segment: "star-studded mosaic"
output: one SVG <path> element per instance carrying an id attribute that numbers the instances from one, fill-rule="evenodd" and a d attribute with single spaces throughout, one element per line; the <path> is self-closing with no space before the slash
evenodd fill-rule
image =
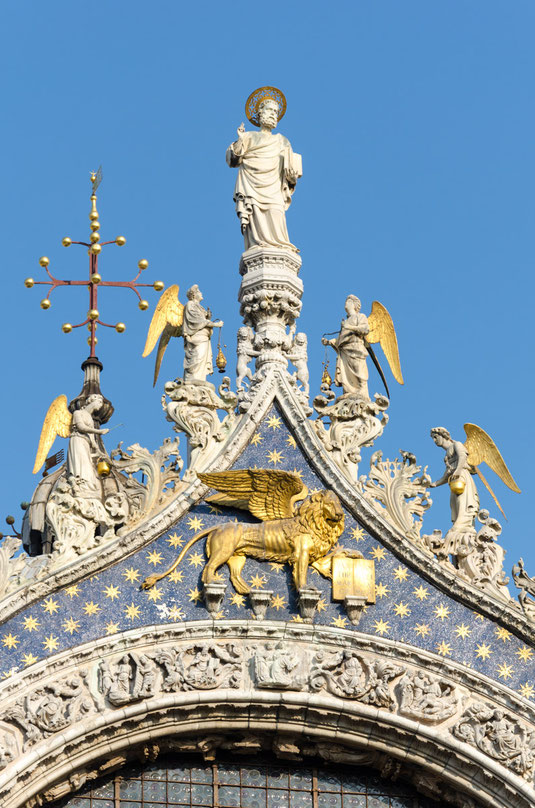
<path id="1" fill-rule="evenodd" d="M 205 562 L 204 538 L 192 546 L 177 569 L 150 589 L 141 591 L 140 584 L 148 575 L 166 570 L 186 543 L 200 530 L 229 520 L 250 521 L 249 513 L 202 503 L 192 508 L 173 528 L 140 551 L 99 574 L 62 589 L 22 611 L 0 627 L 1 672 L 4 677 L 57 652 L 118 632 L 153 624 L 208 619 L 202 596 L 201 573 Z M 461 663 L 503 683 L 535 701 L 535 651 L 510 632 L 448 596 L 414 572 L 375 539 L 346 510 L 345 529 L 339 543 L 375 560 L 377 604 L 367 606 L 357 631 L 406 643 Z M 272 406 L 234 468 L 279 468 L 297 473 L 312 492 L 323 487 L 277 408 Z M 274 591 L 265 619 L 301 622 L 289 566 L 247 558 L 242 574 L 252 587 Z M 310 567 L 309 579 L 321 592 L 315 623 L 352 630 L 343 604 L 331 600 L 331 583 Z M 229 581 L 226 565 L 217 574 L 228 584 L 222 608 L 215 619 L 251 619 L 248 598 L 235 592 Z"/>

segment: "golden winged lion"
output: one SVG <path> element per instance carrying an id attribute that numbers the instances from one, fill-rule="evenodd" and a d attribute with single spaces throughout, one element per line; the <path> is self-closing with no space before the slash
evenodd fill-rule
<path id="1" fill-rule="evenodd" d="M 324 489 L 310 495 L 298 475 L 282 470 L 263 469 L 255 470 L 249 469 L 197 474 L 201 481 L 220 492 L 207 498 L 210 503 L 247 510 L 261 521 L 257 523 L 228 522 L 205 529 L 187 543 L 171 567 L 163 573 L 149 576 L 142 584 L 143 589 L 148 589 L 176 568 L 193 545 L 206 536 L 206 553 L 208 560 L 201 575 L 204 584 L 216 581 L 216 571 L 224 564 L 228 565 L 232 584 L 238 593 L 245 594 L 250 590 L 241 573 L 247 557 L 277 562 L 288 562 L 292 567 L 295 585 L 298 590 L 306 587 L 308 566 L 313 566 L 325 576 L 330 577 L 331 559 L 337 541 L 344 529 L 344 513 L 337 495 Z M 362 558 L 360 552 L 336 548 L 336 554 Z"/>

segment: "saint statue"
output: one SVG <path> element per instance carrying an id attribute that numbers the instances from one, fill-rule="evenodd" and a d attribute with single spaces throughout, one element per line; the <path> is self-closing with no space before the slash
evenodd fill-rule
<path id="1" fill-rule="evenodd" d="M 298 178 L 302 175 L 301 156 L 293 152 L 289 140 L 280 134 L 272 132 L 286 111 L 286 100 L 281 91 L 271 87 L 263 87 L 252 93 L 246 104 L 246 116 L 260 131 L 245 131 L 243 122 L 237 130 L 238 139 L 229 146 L 226 153 L 226 161 L 230 167 L 238 167 L 238 174 L 234 194 L 234 200 L 245 243 L 245 250 L 257 246 L 265 246 L 285 248 L 297 252 L 297 248 L 289 241 L 285 213 L 291 202 Z"/>
<path id="2" fill-rule="evenodd" d="M 94 393 L 88 397 L 84 406 L 74 412 L 72 416 L 71 433 L 67 456 L 67 476 L 69 480 L 71 476 L 78 482 L 78 494 L 83 497 L 95 497 L 100 499 L 102 495 L 102 487 L 97 471 L 97 462 L 101 451 L 95 440 L 95 435 L 103 435 L 109 432 L 108 428 L 100 429 L 95 426 L 93 414 L 103 407 L 103 399 L 102 395 Z"/>

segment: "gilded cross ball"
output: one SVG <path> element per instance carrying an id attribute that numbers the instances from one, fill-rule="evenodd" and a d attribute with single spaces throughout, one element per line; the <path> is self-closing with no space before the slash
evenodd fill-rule
<path id="1" fill-rule="evenodd" d="M 86 319 L 74 325 L 68 322 L 62 324 L 62 330 L 66 335 L 74 329 L 86 325 L 90 333 L 88 340 L 91 358 L 95 356 L 95 347 L 97 343 L 96 330 L 98 325 L 113 328 L 119 333 L 123 333 L 127 327 L 122 321 L 115 324 L 107 323 L 101 320 L 98 305 L 98 288 L 106 286 L 111 287 L 121 287 L 130 289 L 138 296 L 138 308 L 143 311 L 149 308 L 149 302 L 142 298 L 138 290 L 142 287 L 151 287 L 160 292 L 164 289 L 164 283 L 160 280 L 150 284 L 137 282 L 142 272 L 148 268 L 149 262 L 142 258 L 138 263 L 138 273 L 132 281 L 111 281 L 103 280 L 98 267 L 98 259 L 103 247 L 113 244 L 124 246 L 127 239 L 122 235 L 110 241 L 101 243 L 99 214 L 96 205 L 96 190 L 102 179 L 102 169 L 97 172 L 91 172 L 92 191 L 91 198 L 91 209 L 89 214 L 91 234 L 88 242 L 74 241 L 69 237 L 63 238 L 62 243 L 66 248 L 76 244 L 88 247 L 89 263 L 89 280 L 59 280 L 52 275 L 49 269 L 50 260 L 45 255 L 39 259 L 40 266 L 44 268 L 50 280 L 44 281 L 36 281 L 32 278 L 28 278 L 24 281 L 26 288 L 31 288 L 35 285 L 47 285 L 51 287 L 47 295 L 40 303 L 41 309 L 46 310 L 51 306 L 50 295 L 59 286 L 86 286 L 89 293 L 89 305 Z"/>

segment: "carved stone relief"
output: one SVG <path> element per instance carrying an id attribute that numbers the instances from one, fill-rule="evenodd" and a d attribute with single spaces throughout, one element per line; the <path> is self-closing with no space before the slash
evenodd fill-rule
<path id="1" fill-rule="evenodd" d="M 459 702 L 457 693 L 453 685 L 437 678 L 426 674 L 420 671 L 406 673 L 396 686 L 399 696 L 399 709 L 400 713 L 416 720 L 432 723 L 439 723 L 452 716 L 457 712 Z"/>
<path id="2" fill-rule="evenodd" d="M 263 647 L 258 649 L 253 657 L 254 667 L 254 674 L 257 687 L 264 689 L 291 690 L 302 690 L 306 684 L 308 672 L 303 670 L 306 659 L 301 650 L 296 651 L 288 644 L 281 642 L 269 642 Z"/>
<path id="3" fill-rule="evenodd" d="M 318 691 L 324 689 L 336 696 L 343 698 L 356 699 L 364 703 L 395 710 L 395 703 L 389 684 L 394 679 L 398 677 L 404 672 L 404 668 L 389 661 L 379 660 L 366 660 L 351 649 L 346 649 L 334 655 L 328 655 L 320 652 L 315 655 L 310 675 L 310 686 L 313 691 Z"/>
<path id="4" fill-rule="evenodd" d="M 183 651 L 165 650 L 158 653 L 155 657 L 156 661 L 165 669 L 166 673 L 163 683 L 163 691 L 185 691 L 197 689 L 206 690 L 222 687 L 239 688 L 242 681 L 242 652 L 238 646 L 231 644 L 210 644 L 206 643 L 192 646 Z"/>

